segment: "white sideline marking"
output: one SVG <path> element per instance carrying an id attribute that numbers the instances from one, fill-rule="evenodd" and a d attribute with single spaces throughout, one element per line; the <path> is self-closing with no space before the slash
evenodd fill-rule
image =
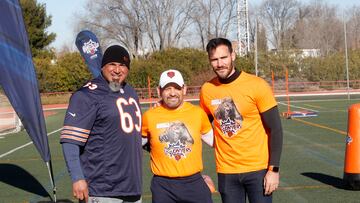
<path id="1" fill-rule="evenodd" d="M 0 158 L 2 158 L 14 152 L 27 146 L 33 143 L 32 141 L 30 142 L 29 142 L 23 145 L 13 149 L 5 153 L 0 155 Z M 47 136 L 48 136 L 57 132 L 61 130 L 63 128 L 60 128 L 47 134 Z"/>
<path id="2" fill-rule="evenodd" d="M 292 107 L 293 107 L 306 110 L 317 112 L 319 112 L 319 111 L 308 108 L 306 108 L 294 105 L 289 105 Z M 277 102 L 280 104 L 287 106 L 288 105 L 282 102 Z"/>

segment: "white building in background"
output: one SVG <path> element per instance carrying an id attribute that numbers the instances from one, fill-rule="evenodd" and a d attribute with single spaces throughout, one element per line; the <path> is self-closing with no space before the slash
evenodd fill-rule
<path id="1" fill-rule="evenodd" d="M 302 58 L 313 57 L 315 58 L 320 56 L 320 49 L 301 49 L 299 50 L 300 52 L 298 56 L 300 56 Z"/>
<path id="2" fill-rule="evenodd" d="M 286 53 L 290 56 L 289 57 L 300 59 L 301 58 L 306 58 L 311 57 L 316 58 L 321 56 L 321 54 L 320 49 L 299 49 L 281 50 L 281 51 L 274 49 L 273 49 L 270 51 L 276 54 L 279 53 Z"/>

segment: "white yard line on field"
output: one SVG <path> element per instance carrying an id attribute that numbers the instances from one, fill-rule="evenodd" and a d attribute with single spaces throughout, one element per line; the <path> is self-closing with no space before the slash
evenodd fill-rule
<path id="1" fill-rule="evenodd" d="M 298 106 L 294 105 L 290 105 L 290 107 L 292 107 L 306 110 L 315 112 L 319 112 L 320 111 L 308 108 Z M 280 104 L 285 105 L 283 106 L 288 106 L 288 104 L 281 102 L 277 102 Z"/>
<path id="2" fill-rule="evenodd" d="M 15 148 L 5 153 L 0 155 L 0 158 L 2 158 L 12 153 L 25 147 L 33 143 L 32 141 L 30 142 L 29 142 L 21 146 Z M 60 128 L 47 134 L 47 136 L 48 136 L 57 132 L 61 130 L 63 128 Z"/>

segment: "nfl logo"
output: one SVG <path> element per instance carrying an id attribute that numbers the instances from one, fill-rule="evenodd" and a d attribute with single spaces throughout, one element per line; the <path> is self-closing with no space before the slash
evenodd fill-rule
<path id="1" fill-rule="evenodd" d="M 92 55 L 94 55 L 96 51 L 97 51 L 99 47 L 99 43 L 97 43 L 93 41 L 91 39 L 87 42 L 85 42 L 82 48 L 84 53 Z"/>

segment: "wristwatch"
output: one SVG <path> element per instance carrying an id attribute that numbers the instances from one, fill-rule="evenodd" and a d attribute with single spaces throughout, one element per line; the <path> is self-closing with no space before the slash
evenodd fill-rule
<path id="1" fill-rule="evenodd" d="M 268 168 L 268 170 L 274 172 L 278 173 L 280 169 L 278 168 L 280 167 L 276 166 L 270 165 Z"/>

